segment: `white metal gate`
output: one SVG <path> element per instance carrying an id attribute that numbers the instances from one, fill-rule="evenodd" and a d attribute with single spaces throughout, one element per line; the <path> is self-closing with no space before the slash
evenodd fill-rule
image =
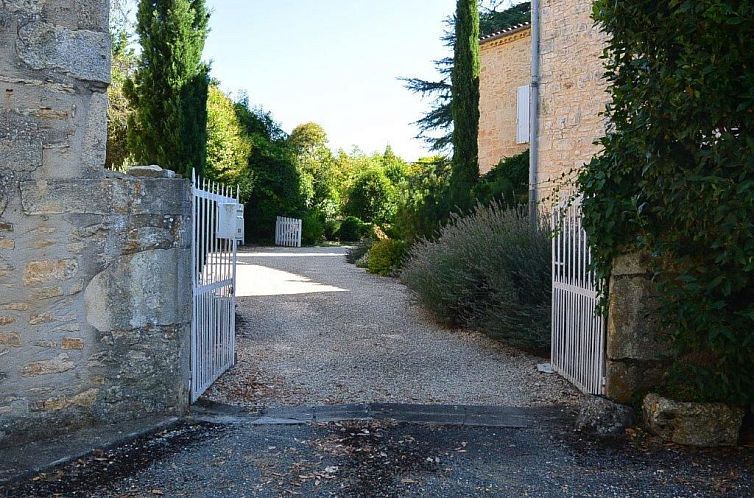
<path id="1" fill-rule="evenodd" d="M 238 191 L 192 174 L 193 209 L 192 274 L 193 311 L 191 351 L 191 402 L 195 401 L 217 378 L 235 363 L 235 325 L 237 241 L 243 230 L 243 211 L 238 199 Z"/>
<path id="2" fill-rule="evenodd" d="M 582 226 L 580 203 L 578 199 L 574 202 L 561 205 L 552 216 L 556 233 L 553 239 L 552 294 L 552 365 L 554 370 L 573 383 L 583 391 L 590 394 L 604 394 L 606 332 L 604 317 L 597 313 L 597 297 L 595 277 L 590 269 L 591 255 L 587 242 L 587 236 Z"/>
<path id="3" fill-rule="evenodd" d="M 302 220 L 291 218 L 278 216 L 276 222 L 276 228 L 275 243 L 278 246 L 293 247 L 301 247 L 302 231 Z"/>

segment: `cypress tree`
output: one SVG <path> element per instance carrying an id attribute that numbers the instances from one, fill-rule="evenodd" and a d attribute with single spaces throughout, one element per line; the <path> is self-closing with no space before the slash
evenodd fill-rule
<path id="1" fill-rule="evenodd" d="M 468 209 L 471 204 L 471 190 L 479 177 L 478 158 L 479 89 L 480 62 L 479 57 L 479 13 L 477 0 L 458 0 L 456 13 L 454 63 L 451 76 L 452 90 L 452 112 L 454 129 L 452 134 L 453 154 L 451 179 L 450 186 L 452 203 L 461 209 Z"/>
<path id="2" fill-rule="evenodd" d="M 128 141 L 136 160 L 141 163 L 156 164 L 188 176 L 192 167 L 201 172 L 206 161 L 207 123 L 206 107 L 209 79 L 209 68 L 201 59 L 208 30 L 209 15 L 203 0 L 140 0 L 137 16 L 137 30 L 142 50 L 139 64 L 133 79 L 127 82 L 126 93 L 135 111 L 130 121 Z"/>

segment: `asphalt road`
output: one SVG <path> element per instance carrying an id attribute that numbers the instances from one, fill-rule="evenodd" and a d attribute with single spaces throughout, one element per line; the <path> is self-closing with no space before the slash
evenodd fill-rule
<path id="1" fill-rule="evenodd" d="M 0 496 L 17 497 L 270 497 L 285 496 L 398 497 L 417 496 L 462 497 L 466 496 L 601 497 L 754 497 L 754 451 L 743 449 L 695 451 L 662 444 L 640 432 L 620 439 L 584 438 L 570 430 L 570 414 L 551 409 L 524 408 L 528 422 L 525 427 L 490 427 L 405 423 L 387 420 L 351 421 L 289 425 L 254 425 L 251 418 L 237 417 L 223 422 L 201 421 L 185 422 L 169 430 L 96 455 L 4 490 Z"/>

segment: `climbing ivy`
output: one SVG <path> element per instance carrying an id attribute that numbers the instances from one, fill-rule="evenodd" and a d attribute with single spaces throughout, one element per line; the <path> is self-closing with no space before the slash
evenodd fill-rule
<path id="1" fill-rule="evenodd" d="M 604 56 L 611 99 L 605 112 L 611 124 L 601 143 L 605 150 L 582 171 L 577 181 L 583 194 L 584 225 L 591 239 L 597 274 L 606 278 L 616 255 L 637 250 L 649 254 L 659 294 L 660 314 L 673 342 L 676 361 L 667 386 L 676 397 L 744 403 L 754 401 L 754 52 L 751 48 L 754 2 L 739 0 L 621 0 L 596 0 L 592 15 L 608 38 Z"/>

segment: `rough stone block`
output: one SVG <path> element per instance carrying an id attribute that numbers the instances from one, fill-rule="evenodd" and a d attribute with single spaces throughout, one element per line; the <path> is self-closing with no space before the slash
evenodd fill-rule
<path id="1" fill-rule="evenodd" d="M 45 4 L 45 0 L 5 0 L 2 4 L 5 9 L 12 13 L 22 13 L 28 15 L 40 14 Z"/>
<path id="2" fill-rule="evenodd" d="M 72 30 L 40 21 L 33 21 L 19 28 L 18 35 L 17 52 L 20 59 L 34 70 L 59 70 L 81 80 L 110 84 L 110 42 L 108 33 L 83 30 Z"/>
<path id="3" fill-rule="evenodd" d="M 4 310 L 13 311 L 29 311 L 30 307 L 29 303 L 23 302 L 16 303 L 11 303 L 0 306 L 0 309 Z"/>
<path id="4" fill-rule="evenodd" d="M 736 446 L 744 414 L 743 408 L 735 407 L 720 403 L 702 403 L 680 402 L 671 400 L 652 393 L 646 396 L 643 403 L 643 411 L 645 422 L 650 430 L 665 440 L 684 445 L 701 447 Z"/>
<path id="5" fill-rule="evenodd" d="M 49 312 L 44 312 L 46 313 L 32 314 L 29 320 L 29 325 L 38 325 L 55 321 L 55 317 Z"/>
<path id="6" fill-rule="evenodd" d="M 634 414 L 633 410 L 630 406 L 622 405 L 598 396 L 588 396 L 582 404 L 576 423 L 576 430 L 580 432 L 590 433 L 600 435 L 619 435 L 624 433 L 625 429 L 634 423 Z"/>
<path id="7" fill-rule="evenodd" d="M 164 169 L 157 165 L 143 165 L 139 166 L 134 166 L 128 169 L 127 174 L 131 176 L 137 177 L 160 178 L 175 178 L 176 175 L 174 171 Z"/>
<path id="8" fill-rule="evenodd" d="M 667 358 L 670 354 L 669 341 L 665 338 L 659 320 L 654 284 L 646 277 L 637 276 L 633 277 L 611 277 L 610 285 L 609 310 L 607 324 L 607 354 L 610 359 L 648 360 L 652 361 Z"/>
<path id="9" fill-rule="evenodd" d="M 83 339 L 79 338 L 73 338 L 65 337 L 62 341 L 62 350 L 82 350 L 84 347 L 84 343 Z"/>
<path id="10" fill-rule="evenodd" d="M 633 253 L 621 255 L 615 258 L 611 271 L 612 275 L 617 277 L 621 276 L 636 275 L 648 276 L 648 257 L 643 253 L 636 253 Z"/>
<path id="11" fill-rule="evenodd" d="M 665 362 L 639 362 L 608 360 L 606 364 L 606 396 L 611 399 L 620 403 L 634 403 L 637 393 L 646 392 L 661 383 L 667 366 Z"/>
<path id="12" fill-rule="evenodd" d="M 94 277 L 85 290 L 84 295 L 87 320 L 90 325 L 103 332 L 117 329 L 126 330 L 153 325 L 169 325 L 191 321 L 191 299 L 186 290 L 190 285 L 190 251 L 181 249 L 147 251 L 124 257 Z M 140 289 L 134 293 L 132 289 Z"/>
<path id="13" fill-rule="evenodd" d="M 92 388 L 73 396 L 60 396 L 47 399 L 39 403 L 31 409 L 34 411 L 58 411 L 66 409 L 73 406 L 84 408 L 91 408 L 94 404 L 97 398 L 98 393 L 98 389 Z"/>
<path id="14" fill-rule="evenodd" d="M 16 319 L 15 317 L 2 315 L 4 316 L 0 316 L 0 326 L 9 325 L 15 323 Z"/>
<path id="15" fill-rule="evenodd" d="M 98 172 L 104 169 L 106 157 L 107 133 L 107 120 L 108 98 L 106 93 L 93 93 L 89 102 L 86 122 L 80 150 L 80 164 L 83 169 L 93 172 Z"/>
<path id="16" fill-rule="evenodd" d="M 8 333 L 4 333 L 0 332 L 0 345 L 4 346 L 19 347 L 21 346 L 21 338 L 19 333 L 15 332 Z"/>
<path id="17" fill-rule="evenodd" d="M 22 370 L 22 376 L 28 377 L 57 374 L 69 371 L 76 367 L 74 363 L 67 354 L 60 354 L 56 358 L 28 363 Z"/>
<path id="18" fill-rule="evenodd" d="M 72 277 L 76 274 L 78 267 L 77 261 L 73 259 L 64 259 L 60 260 L 48 260 L 32 261 L 27 264 L 24 273 L 23 280 L 25 285 L 31 285 L 68 279 Z"/>

